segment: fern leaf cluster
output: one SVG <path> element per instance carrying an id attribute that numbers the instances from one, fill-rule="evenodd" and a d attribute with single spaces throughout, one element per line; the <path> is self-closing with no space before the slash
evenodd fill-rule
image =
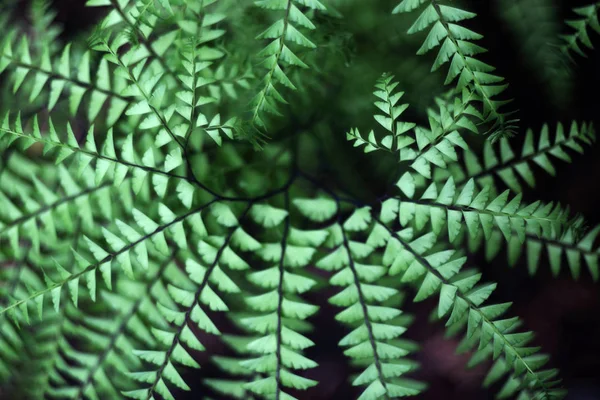
<path id="1" fill-rule="evenodd" d="M 469 353 L 469 366 L 488 365 L 483 385 L 503 398 L 561 399 L 567 392 L 553 361 L 538 348 L 525 320 L 509 315 L 510 299 L 503 299 L 494 282 L 484 283 L 487 271 L 473 268 L 471 255 L 481 251 L 489 262 L 505 249 L 509 267 L 522 263 L 534 277 L 546 262 L 555 277 L 567 268 L 576 280 L 587 270 L 595 282 L 599 277 L 598 227 L 589 229 L 584 217 L 557 202 L 537 200 L 531 193 L 539 170 L 557 176 L 558 161 L 572 162 L 572 155 L 595 145 L 594 121 L 564 125 L 556 120 L 524 132 L 522 143 L 512 137 L 522 129 L 507 107 L 507 79 L 484 59 L 486 38 L 468 28 L 477 14 L 440 0 L 405 0 L 389 11 L 381 5 L 331 0 L 259 0 L 248 4 L 234 0 L 88 0 L 86 4 L 99 22 L 79 35 L 63 36 L 52 2 L 32 1 L 29 12 L 31 24 L 10 21 L 20 2 L 1 3 L 0 86 L 2 119 L 0 129 L 0 392 L 14 399 L 177 399 L 186 391 L 202 398 L 287 399 L 315 397 L 325 385 L 322 338 L 333 339 L 348 365 L 348 394 L 362 400 L 420 396 L 428 389 L 419 372 L 419 340 L 411 334 L 410 300 L 435 305 L 431 320 L 460 341 L 457 351 Z M 592 49 L 588 28 L 597 29 L 597 4 L 575 10 L 582 19 L 566 22 L 577 32 L 565 37 L 564 54 L 582 53 L 581 44 Z M 431 69 L 430 82 L 407 82 L 406 67 Z M 416 43 L 419 56 L 436 50 L 433 66 L 409 49 Z M 366 95 L 375 80 L 374 100 Z M 426 93 L 433 81 L 440 91 Z"/>
<path id="2" fill-rule="evenodd" d="M 577 19 L 571 19 L 566 21 L 566 24 L 571 28 L 571 32 L 562 36 L 564 43 L 560 49 L 567 54 L 571 53 L 575 53 L 583 57 L 587 56 L 581 47 L 583 46 L 589 49 L 593 49 L 593 45 L 589 33 L 590 29 L 600 34 L 600 25 L 598 19 L 598 11 L 600 7 L 600 3 L 597 3 L 573 9 L 573 12 L 577 15 Z"/>
<path id="3" fill-rule="evenodd" d="M 87 117 L 90 121 L 94 121 L 105 104 L 109 107 L 107 118 L 107 124 L 112 125 L 120 116 L 129 103 L 127 97 L 120 94 L 124 82 L 116 76 L 113 81 L 108 67 L 107 60 L 103 60 L 92 70 L 89 51 L 78 55 L 76 74 L 73 73 L 71 47 L 67 45 L 60 55 L 51 56 L 51 51 L 48 44 L 44 47 L 38 59 L 32 58 L 29 41 L 25 35 L 15 40 L 11 37 L 5 38 L 3 45 L 2 60 L 0 64 L 0 71 L 12 68 L 13 92 L 17 92 L 27 80 L 31 81 L 28 96 L 28 102 L 34 102 L 48 84 L 50 88 L 47 100 L 47 108 L 51 111 L 59 100 L 63 100 L 62 91 L 68 91 L 68 96 L 64 96 L 68 99 L 69 110 L 72 115 L 76 114 L 84 98 L 87 97 Z M 91 80 L 94 75 L 95 81 Z M 13 45 L 13 41 L 18 44 Z"/>
<path id="4" fill-rule="evenodd" d="M 432 71 L 436 70 L 446 63 L 450 63 L 445 83 L 449 84 L 456 80 L 456 90 L 460 91 L 464 88 L 469 88 L 477 101 L 482 103 L 482 111 L 479 119 L 482 124 L 490 124 L 488 131 L 494 138 L 498 136 L 509 136 L 513 134 L 515 120 L 508 119 L 508 115 L 499 109 L 508 102 L 495 98 L 506 90 L 507 86 L 501 76 L 493 74 L 495 68 L 473 57 L 487 50 L 473 42 L 482 38 L 483 36 L 463 26 L 462 21 L 474 18 L 477 14 L 434 1 L 404 0 L 394 9 L 393 13 L 403 13 L 417 10 L 420 14 L 409 29 L 407 34 L 414 34 L 429 29 L 427 37 L 417 52 L 420 56 L 440 46 L 439 51 L 433 64 Z"/>
<path id="5" fill-rule="evenodd" d="M 456 257 L 454 250 L 441 250 L 425 256 L 426 252 L 435 245 L 435 236 L 427 234 L 414 239 L 410 236 L 404 238 L 390 231 L 391 236 L 387 246 L 392 246 L 393 250 L 385 249 L 393 263 L 390 268 L 397 266 L 393 274 L 402 274 L 401 280 L 408 282 L 416 282 L 418 289 L 415 301 L 424 300 L 439 291 L 438 318 L 448 315 L 446 325 L 450 327 L 456 325 L 467 330 L 464 340 L 461 344 L 465 348 L 479 348 L 472 356 L 471 363 L 477 363 L 487 358 L 499 359 L 496 365 L 503 365 L 491 370 L 488 381 L 500 379 L 504 375 L 510 375 L 499 395 L 504 396 L 511 396 L 521 391 L 531 398 L 559 398 L 565 395 L 562 390 L 555 388 L 558 383 L 555 379 L 557 370 L 542 370 L 547 361 L 547 357 L 537 354 L 537 348 L 526 347 L 533 337 L 531 332 L 520 333 L 515 331 L 518 326 L 518 318 L 502 318 L 511 304 L 482 305 L 489 297 L 497 284 L 478 284 L 482 275 L 475 273 L 460 273 L 461 269 L 465 263 L 465 257 Z"/>
<path id="6" fill-rule="evenodd" d="M 269 11 L 283 14 L 269 27 L 255 38 L 262 40 L 268 40 L 269 44 L 260 51 L 259 56 L 264 58 L 261 63 L 268 71 L 260 84 L 261 88 L 252 101 L 252 113 L 251 124 L 260 129 L 266 128 L 266 114 L 280 115 L 279 104 L 287 102 L 277 89 L 279 85 L 296 91 L 296 87 L 285 72 L 290 67 L 308 68 L 307 64 L 301 59 L 291 47 L 310 49 L 316 48 L 315 44 L 300 31 L 317 29 L 310 18 L 306 15 L 306 11 L 325 10 L 325 6 L 317 0 L 302 1 L 298 0 L 262 0 L 255 2 L 256 6 Z"/>
<path id="7" fill-rule="evenodd" d="M 521 181 L 530 187 L 535 187 L 534 165 L 551 175 L 556 175 L 556 168 L 551 160 L 556 159 L 566 162 L 571 162 L 570 152 L 584 153 L 584 145 L 591 145 L 595 140 L 595 132 L 593 126 L 584 123 L 580 126 L 573 121 L 567 134 L 561 122 L 557 124 L 553 139 L 551 139 L 549 127 L 545 124 L 541 129 L 537 145 L 535 142 L 533 130 L 528 129 L 525 136 L 525 141 L 518 157 L 507 140 L 500 140 L 499 149 L 488 143 L 484 144 L 483 160 L 479 160 L 476 156 L 470 153 L 465 153 L 465 164 L 466 172 L 457 172 L 456 178 L 463 182 L 467 177 L 473 177 L 479 184 L 494 184 L 494 174 L 508 187 L 516 193 L 521 192 L 522 186 Z"/>

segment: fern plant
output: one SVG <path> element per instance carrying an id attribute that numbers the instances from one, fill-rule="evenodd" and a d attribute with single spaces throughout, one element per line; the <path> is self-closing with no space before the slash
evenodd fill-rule
<path id="1" fill-rule="evenodd" d="M 418 343 L 405 337 L 414 317 L 404 311 L 410 300 L 435 304 L 430 320 L 442 322 L 448 334 L 460 337 L 459 350 L 470 353 L 470 365 L 489 363 L 485 386 L 493 385 L 499 398 L 560 399 L 567 393 L 559 373 L 535 344 L 534 335 L 510 310 L 510 299 L 489 301 L 497 285 L 486 281 L 470 256 L 482 250 L 490 261 L 505 247 L 509 265 L 516 265 L 523 254 L 530 275 L 535 275 L 546 261 L 554 276 L 567 266 L 574 278 L 599 279 L 598 227 L 589 227 L 584 218 L 558 203 L 537 200 L 531 191 L 541 170 L 551 174 L 595 142 L 593 121 L 549 122 L 538 129 L 524 128 L 502 70 L 497 71 L 485 49 L 487 38 L 471 29 L 478 16 L 466 4 L 437 0 L 403 0 L 398 3 L 325 0 L 88 0 L 85 7 L 94 7 L 101 21 L 69 39 L 63 37 L 51 2 L 31 1 L 30 24 L 14 20 L 20 2 L 4 2 L 0 62 L 3 114 L 0 129 L 0 291 L 0 389 L 12 399 L 176 399 L 188 391 L 203 398 L 276 399 L 312 398 L 322 384 L 318 337 L 328 328 L 314 322 L 330 313 L 347 333 L 335 339 L 353 372 L 347 378 L 354 397 L 362 400 L 420 396 L 428 386 L 418 376 Z M 575 9 L 578 19 L 568 21 L 561 47 L 541 41 L 540 57 L 552 57 L 553 63 L 531 62 L 546 80 L 572 79 L 576 72 L 564 74 L 592 43 L 587 27 L 598 31 L 598 4 Z M 570 96 L 573 84 L 552 87 L 553 95 Z M 516 4 L 502 17 L 519 19 Z M 382 181 L 383 191 L 362 180 Z M 408 103 L 429 104 L 413 111 Z M 351 173 L 359 157 L 361 173 Z"/>

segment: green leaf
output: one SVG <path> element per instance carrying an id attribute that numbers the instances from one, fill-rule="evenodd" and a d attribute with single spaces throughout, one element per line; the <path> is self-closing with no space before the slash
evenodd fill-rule
<path id="1" fill-rule="evenodd" d="M 250 213 L 255 222 L 261 225 L 266 228 L 272 228 L 281 224 L 288 214 L 287 210 L 278 209 L 266 204 L 256 204 L 251 208 Z"/>
<path id="2" fill-rule="evenodd" d="M 317 199 L 294 199 L 293 203 L 304 216 L 315 222 L 323 222 L 332 218 L 338 210 L 335 201 L 324 198 L 319 198 Z"/>

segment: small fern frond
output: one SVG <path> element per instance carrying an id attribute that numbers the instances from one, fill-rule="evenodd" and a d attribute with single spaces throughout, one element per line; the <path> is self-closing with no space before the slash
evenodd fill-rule
<path id="1" fill-rule="evenodd" d="M 247 297 L 245 301 L 252 315 L 241 319 L 241 323 L 246 325 L 251 332 L 260 335 L 248 343 L 247 348 L 253 357 L 240 362 L 241 366 L 261 376 L 243 386 L 248 391 L 262 397 L 285 398 L 289 396 L 285 391 L 292 390 L 305 390 L 317 384 L 317 382 L 299 375 L 293 370 L 304 370 L 318 366 L 315 362 L 301 354 L 303 350 L 315 344 L 299 331 L 305 321 L 317 311 L 318 307 L 304 301 L 301 296 L 315 286 L 316 281 L 303 275 L 300 270 L 310 263 L 315 250 L 299 239 L 299 231 L 293 228 L 290 220 L 289 197 L 285 193 L 284 208 L 280 209 L 267 205 L 257 205 L 252 208 L 251 215 L 257 224 L 268 229 L 279 227 L 283 229 L 280 241 L 262 244 L 257 253 L 267 263 L 277 263 L 272 267 L 247 274 L 249 281 L 262 289 L 260 294 Z"/>
<path id="2" fill-rule="evenodd" d="M 592 279 L 596 282 L 600 277 L 599 263 L 600 251 L 597 242 L 600 227 L 596 227 L 588 231 L 584 230 L 582 217 L 575 217 L 558 237 L 549 237 L 542 233 L 541 235 L 527 231 L 523 242 L 514 237 L 507 243 L 507 261 L 509 266 L 515 266 L 521 257 L 525 257 L 529 275 L 537 274 L 544 252 L 547 256 L 553 276 L 558 276 L 564 264 L 564 257 L 569 268 L 571 275 L 576 279 L 580 278 L 582 267 L 586 265 Z M 469 250 L 473 252 L 485 245 L 486 260 L 491 260 L 501 253 L 503 240 L 501 232 L 494 230 L 489 240 L 482 241 L 478 238 L 469 241 Z"/>
<path id="3" fill-rule="evenodd" d="M 450 173 L 456 178 L 457 186 L 461 186 L 470 179 L 475 179 L 476 183 L 481 186 L 494 185 L 494 176 L 498 177 L 506 186 L 516 193 L 522 192 L 521 179 L 530 187 L 535 187 L 535 177 L 531 165 L 535 164 L 553 177 L 556 172 L 551 156 L 565 162 L 572 162 L 567 149 L 581 154 L 585 151 L 583 145 L 591 146 L 596 141 L 596 134 L 592 124 L 572 122 L 567 135 L 564 126 L 559 122 L 557 126 L 553 141 L 550 137 L 548 124 L 542 127 L 537 144 L 532 130 L 528 128 L 520 155 L 516 155 L 508 140 L 502 138 L 498 145 L 484 142 L 483 159 L 480 161 L 475 153 L 471 152 L 465 153 L 465 169 L 455 167 Z M 446 173 L 440 170 L 436 180 L 446 179 Z"/>
<path id="4" fill-rule="evenodd" d="M 431 27 L 428 35 L 417 54 L 421 55 L 441 45 L 439 52 L 433 64 L 432 71 L 439 69 L 443 64 L 450 62 L 450 66 L 445 83 L 449 84 L 458 78 L 456 89 L 460 93 L 465 87 L 474 92 L 475 99 L 482 103 L 482 109 L 480 122 L 487 125 L 487 132 L 492 140 L 502 137 L 512 136 L 516 128 L 514 124 L 517 120 L 511 120 L 499 109 L 509 102 L 495 99 L 498 95 L 505 91 L 508 85 L 504 83 L 504 78 L 491 73 L 495 68 L 473 57 L 487 50 L 473 43 L 473 41 L 481 39 L 483 36 L 456 23 L 469 19 L 474 18 L 476 14 L 453 7 L 439 4 L 438 0 L 427 1 L 423 0 L 403 0 L 393 11 L 393 13 L 404 13 L 419 9 L 424 3 L 428 3 L 408 31 L 409 34 L 415 34 Z"/>
<path id="5" fill-rule="evenodd" d="M 214 204 L 215 200 L 179 216 L 168 214 L 168 222 L 160 225 L 140 211 L 134 209 L 133 214 L 136 223 L 145 234 L 141 234 L 124 221 L 117 221 L 118 232 L 126 238 L 124 239 L 106 229 L 102 231 L 108 245 L 106 249 L 89 238 L 84 237 L 89 250 L 93 255 L 95 262 L 90 262 L 84 257 L 76 252 L 76 259 L 81 260 L 71 272 L 56 261 L 51 271 L 59 277 L 52 280 L 49 275 L 45 274 L 46 289 L 34 291 L 0 310 L 0 315 L 20 307 L 26 308 L 33 301 L 37 306 L 38 315 L 42 319 L 44 298 L 49 295 L 56 311 L 60 308 L 61 292 L 66 285 L 73 304 L 77 305 L 79 294 L 78 288 L 80 279 L 84 279 L 91 298 L 95 300 L 96 292 L 96 272 L 100 271 L 103 281 L 110 290 L 112 286 L 111 269 L 112 264 L 120 265 L 126 275 L 133 276 L 131 254 L 132 249 L 136 254 L 136 260 L 142 269 L 148 269 L 148 258 L 147 241 L 151 241 L 158 251 L 163 257 L 169 254 L 165 231 L 172 237 L 175 243 L 183 245 L 180 234 L 183 228 L 182 223 L 187 220 L 189 224 L 198 222 L 196 216 L 203 210 Z"/>
<path id="6" fill-rule="evenodd" d="M 86 52 L 78 57 L 76 77 L 72 77 L 74 61 L 71 52 L 71 45 L 67 45 L 54 66 L 49 46 L 45 45 L 41 50 L 41 54 L 32 56 L 29 42 L 26 36 L 22 36 L 19 40 L 15 40 L 10 36 L 3 40 L 0 58 L 0 73 L 9 67 L 13 72 L 13 92 L 16 93 L 27 81 L 31 82 L 29 94 L 29 102 L 34 102 L 49 84 L 50 88 L 48 98 L 44 103 L 50 111 L 54 109 L 62 95 L 63 91 L 68 91 L 69 110 L 72 116 L 76 114 L 87 94 L 88 99 L 86 105 L 87 117 L 90 122 L 96 120 L 103 107 L 107 106 L 106 126 L 110 127 L 115 124 L 132 100 L 120 93 L 124 83 L 121 77 L 111 74 L 107 61 L 102 59 L 96 67 L 92 67 L 90 51 Z M 13 50 L 13 41 L 18 41 L 18 45 Z M 95 81 L 92 80 L 92 75 L 96 77 Z"/>
<path id="7" fill-rule="evenodd" d="M 209 82 L 201 75 L 203 70 L 207 69 L 211 63 L 207 61 L 202 61 L 199 55 L 196 51 L 196 44 L 194 41 L 187 49 L 183 51 L 184 65 L 187 74 L 177 76 L 186 90 L 176 93 L 177 98 L 183 103 L 175 108 L 177 113 L 184 118 L 185 123 L 177 126 L 177 131 L 184 131 L 184 137 L 187 142 L 197 127 L 203 129 L 207 135 L 211 137 L 217 145 L 222 146 L 222 140 L 221 133 L 230 139 L 234 139 L 234 130 L 236 126 L 236 119 L 231 119 L 221 124 L 221 114 L 215 115 L 209 122 L 206 116 L 198 110 L 203 106 L 216 100 L 212 97 L 202 96 L 197 95 L 197 88 L 203 86 Z"/>
<path id="8" fill-rule="evenodd" d="M 409 135 L 404 135 L 415 127 L 414 123 L 400 121 L 399 119 L 403 112 L 408 108 L 408 104 L 398 104 L 405 92 L 394 92 L 399 83 L 394 81 L 394 75 L 384 74 L 377 81 L 374 94 L 378 99 L 374 103 L 377 108 L 385 114 L 374 114 L 375 119 L 385 130 L 385 136 L 378 144 L 374 131 L 370 130 L 367 140 L 363 138 L 358 129 L 351 129 L 347 134 L 346 138 L 350 141 L 354 141 L 354 147 L 365 146 L 363 150 L 366 154 L 376 150 L 382 150 L 392 152 L 399 151 L 415 142 Z"/>
<path id="9" fill-rule="evenodd" d="M 559 205 L 545 204 L 538 201 L 528 205 L 521 205 L 522 197 L 521 193 L 509 199 L 509 190 L 505 191 L 494 198 L 490 198 L 490 186 L 485 186 L 479 192 L 475 187 L 474 179 L 469 180 L 461 190 L 457 190 L 453 178 L 449 178 L 440 190 L 435 182 L 431 183 L 419 199 L 398 199 L 399 205 L 399 218 L 402 226 L 407 227 L 413 223 L 417 231 L 421 231 L 430 220 L 433 234 L 439 235 L 447 224 L 449 239 L 452 243 L 460 232 L 464 222 L 472 238 L 481 234 L 480 227 L 487 240 L 491 236 L 494 226 L 498 226 L 508 242 L 515 233 L 522 243 L 525 239 L 526 231 L 553 238 L 559 237 L 567 222 L 567 211 Z"/>
<path id="10" fill-rule="evenodd" d="M 155 159 L 155 152 L 153 148 L 148 149 L 140 159 L 134 147 L 133 134 L 129 134 L 123 142 L 119 157 L 116 152 L 112 128 L 108 130 L 104 143 L 99 152 L 95 140 L 93 125 L 86 136 L 85 144 L 80 146 L 70 125 L 66 126 L 67 136 L 66 142 L 60 139 L 51 119 L 48 120 L 49 135 L 42 135 L 37 117 L 33 119 L 31 132 L 25 132 L 19 115 L 16 116 L 12 127 L 7 113 L 0 128 L 0 145 L 8 146 L 20 138 L 24 143 L 24 147 L 28 148 L 35 143 L 43 144 L 45 153 L 52 151 L 56 152 L 56 164 L 62 163 L 71 156 L 75 156 L 77 160 L 77 169 L 80 174 L 88 168 L 94 159 L 95 165 L 93 169 L 96 186 L 101 186 L 106 177 L 118 188 L 131 172 L 135 194 L 140 192 L 147 177 L 151 176 L 152 184 L 156 193 L 162 198 L 165 194 L 171 177 L 178 180 L 178 192 L 187 198 L 186 205 L 191 206 L 194 188 L 191 183 L 194 179 L 171 172 L 177 168 L 183 166 L 184 161 L 181 149 L 176 148 L 165 157 L 162 167 L 157 167 Z"/>
<path id="11" fill-rule="evenodd" d="M 417 172 L 419 176 L 430 180 L 433 176 L 432 172 L 434 167 L 443 169 L 459 159 L 457 150 L 461 149 L 468 153 L 469 148 L 462 136 L 469 132 L 478 134 L 478 130 L 469 117 L 479 114 L 470 103 L 473 92 L 463 91 L 462 97 L 455 98 L 453 102 L 438 101 L 438 110 L 428 109 L 429 123 L 429 129 L 418 126 L 414 130 L 417 147 L 416 149 L 408 147 L 402 150 L 400 154 L 400 161 L 410 162 L 410 168 Z M 396 184 L 407 196 L 412 196 L 413 186 L 417 179 L 411 172 L 406 172 Z"/>
<path id="12" fill-rule="evenodd" d="M 139 129 L 146 130 L 161 127 L 164 134 L 171 138 L 160 145 L 166 144 L 172 141 L 184 149 L 183 139 L 187 131 L 179 132 L 177 136 L 168 124 L 172 111 L 165 113 L 163 110 L 164 99 L 167 89 L 166 85 L 159 83 L 164 73 L 154 71 L 149 68 L 144 70 L 145 62 L 133 63 L 128 59 L 120 55 L 118 50 L 121 45 L 126 43 L 126 41 L 114 42 L 110 44 L 104 39 L 100 39 L 94 47 L 96 50 L 105 52 L 108 60 L 117 65 L 117 73 L 121 74 L 129 82 L 126 91 L 141 100 L 127 111 L 127 115 L 147 115 L 140 124 Z"/>
<path id="13" fill-rule="evenodd" d="M 92 7 L 105 6 L 110 7 L 111 10 L 100 25 L 106 30 L 120 32 L 115 28 L 122 24 L 128 27 L 124 30 L 128 32 L 129 38 L 134 38 L 134 43 L 138 44 L 135 49 L 132 49 L 124 56 L 138 61 L 148 59 L 159 64 L 162 71 L 173 79 L 177 76 L 176 71 L 167 61 L 165 54 L 169 48 L 173 45 L 177 32 L 176 30 L 162 34 L 153 40 L 151 40 L 151 36 L 156 29 L 156 25 L 160 22 L 154 1 L 149 1 L 144 4 L 138 5 L 136 0 L 132 3 L 130 0 L 88 0 L 86 6 Z M 166 2 L 169 0 L 162 0 Z"/>
<path id="14" fill-rule="evenodd" d="M 370 235 L 366 243 L 351 239 L 350 234 L 363 234 L 369 232 L 373 222 L 370 207 L 356 208 L 343 223 L 339 221 L 329 226 L 326 245 L 331 250 L 315 264 L 318 268 L 334 273 L 329 282 L 335 286 L 340 286 L 344 289 L 329 299 L 330 303 L 345 309 L 336 315 L 336 320 L 350 326 L 353 330 L 339 342 L 340 346 L 346 348 L 344 352 L 363 372 L 351 382 L 355 386 L 366 386 L 360 397 L 361 400 L 384 398 L 393 398 L 416 395 L 426 387 L 421 383 L 401 376 L 417 368 L 417 364 L 404 357 L 414 349 L 410 342 L 398 339 L 405 331 L 407 322 L 398 308 L 399 292 L 382 281 L 388 272 L 387 268 L 378 263 L 369 263 L 368 259 L 378 241 L 377 234 Z M 302 214 L 318 224 L 339 216 L 340 210 L 338 200 L 322 199 L 297 199 L 294 203 Z M 314 213 L 322 209 L 325 213 Z"/>
<path id="15" fill-rule="evenodd" d="M 199 261 L 189 253 L 186 258 L 186 268 L 189 278 L 180 279 L 178 283 L 168 285 L 164 298 L 159 301 L 158 308 L 163 317 L 172 325 L 164 328 L 153 326 L 152 333 L 161 345 L 159 350 L 138 350 L 134 353 L 142 360 L 153 365 L 152 369 L 146 369 L 142 372 L 137 372 L 130 375 L 137 381 L 148 384 L 149 387 L 123 392 L 126 397 L 137 399 L 150 399 L 157 393 L 167 399 L 173 399 L 166 382 L 188 391 L 189 388 L 174 366 L 176 364 L 194 368 L 200 367 L 181 344 L 184 344 L 191 349 L 201 351 L 205 349 L 191 329 L 192 323 L 204 332 L 220 336 L 220 332 L 207 314 L 206 310 L 226 312 L 229 308 L 213 288 L 213 286 L 224 292 L 240 291 L 220 266 L 225 265 L 235 270 L 242 270 L 250 267 L 230 247 L 232 239 L 238 228 L 238 221 L 244 218 L 248 211 L 249 207 L 237 219 L 226 205 L 222 205 L 211 209 L 218 223 L 230 229 L 226 236 L 204 236 L 198 244 Z M 186 311 L 178 311 L 180 305 Z"/>
<path id="16" fill-rule="evenodd" d="M 280 11 L 284 15 L 256 38 L 270 40 L 270 44 L 257 55 L 263 59 L 262 64 L 269 70 L 260 83 L 260 90 L 251 102 L 252 110 L 251 125 L 263 130 L 267 128 L 266 114 L 281 115 L 279 108 L 279 103 L 287 103 L 277 88 L 277 84 L 293 90 L 297 89 L 285 72 L 286 68 L 293 67 L 308 68 L 308 65 L 301 60 L 290 47 L 292 43 L 303 48 L 313 49 L 317 46 L 299 31 L 297 27 L 313 30 L 315 26 L 306 15 L 299 6 L 312 10 L 325 10 L 325 6 L 317 0 L 261 0 L 254 3 L 259 7 L 271 11 Z"/>
<path id="17" fill-rule="evenodd" d="M 571 58 L 571 53 L 576 53 L 583 57 L 587 57 L 587 56 L 581 47 L 582 43 L 587 49 L 594 49 L 593 45 L 588 33 L 589 28 L 593 29 L 595 32 L 600 33 L 600 23 L 598 19 L 598 12 L 600 9 L 600 1 L 589 5 L 573 9 L 573 12 L 581 18 L 566 21 L 566 24 L 576 31 L 569 34 L 561 35 L 561 37 L 565 43 L 561 47 L 561 49 L 565 55 Z"/>
<path id="18" fill-rule="evenodd" d="M 377 150 L 387 151 L 393 153 L 397 152 L 399 161 L 410 163 L 410 168 L 418 174 L 407 170 L 397 181 L 396 185 L 405 195 L 412 197 L 416 189 L 416 183 L 422 177 L 428 180 L 432 179 L 432 165 L 441 168 L 454 163 L 458 160 L 457 147 L 468 151 L 468 147 L 462 136 L 465 132 L 478 133 L 478 128 L 469 117 L 481 115 L 471 104 L 473 93 L 463 89 L 462 96 L 456 97 L 451 101 L 437 99 L 438 112 L 428 108 L 429 124 L 429 129 L 415 124 L 398 120 L 402 113 L 408 108 L 408 104 L 397 104 L 404 92 L 393 92 L 397 86 L 392 77 L 384 73 L 376 85 L 375 95 L 378 99 L 374 105 L 385 114 L 377 114 L 373 117 L 386 131 L 383 139 L 378 143 L 373 129 L 369 134 L 367 140 L 363 138 L 358 129 L 353 129 L 345 135 L 348 141 L 354 141 L 354 147 L 365 145 L 363 151 L 367 153 Z"/>

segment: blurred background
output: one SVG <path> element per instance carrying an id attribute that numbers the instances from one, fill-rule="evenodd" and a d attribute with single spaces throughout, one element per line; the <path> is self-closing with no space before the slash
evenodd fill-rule
<path id="1" fill-rule="evenodd" d="M 574 120 L 600 122 L 600 52 L 588 51 L 588 59 L 577 56 L 571 79 L 547 78 L 544 73 L 554 63 L 550 43 L 567 30 L 563 20 L 574 17 L 571 8 L 591 4 L 591 0 L 473 0 L 459 2 L 479 16 L 467 25 L 485 36 L 481 44 L 490 51 L 484 57 L 510 84 L 507 97 L 513 98 L 523 129 L 531 126 L 537 133 L 543 123 L 567 122 Z M 484 279 L 498 282 L 498 289 L 494 293 L 494 301 L 515 301 L 511 313 L 523 317 L 525 328 L 537 332 L 536 344 L 551 356 L 551 365 L 560 369 L 571 400 L 600 399 L 600 285 L 593 283 L 588 273 L 583 274 L 579 281 L 573 280 L 565 267 L 558 278 L 553 278 L 545 258 L 536 277 L 529 277 L 523 260 L 513 268 L 507 267 L 506 257 L 497 257 L 491 264 L 476 254 L 472 260 L 484 272 Z M 348 73 L 339 75 L 340 82 L 323 85 L 322 100 L 325 104 L 334 89 L 340 98 L 365 99 L 362 103 L 330 105 L 324 107 L 338 107 L 344 116 L 328 126 L 344 141 L 343 133 L 351 126 L 365 124 L 355 116 L 362 114 L 353 110 L 371 107 L 371 86 L 382 72 L 389 71 L 397 76 L 413 109 L 424 109 L 440 91 L 443 74 L 429 75 L 430 58 L 414 58 L 418 43 L 406 37 L 407 22 L 416 16 L 390 16 L 389 12 L 398 0 L 339 0 L 330 2 L 353 23 L 349 34 L 336 37 L 341 47 L 330 51 L 341 51 L 348 60 Z M 480 385 L 487 372 L 488 364 L 467 370 L 468 355 L 456 355 L 457 339 L 445 339 L 443 325 L 427 323 L 429 312 L 437 305 L 433 302 L 406 305 L 406 311 L 418 317 L 405 335 L 421 344 L 422 348 L 414 357 L 423 365 L 413 377 L 430 383 L 430 389 L 418 398 L 426 399 L 468 400 L 493 398 L 498 389 L 484 390 Z M 537 188 L 525 193 L 526 198 L 570 204 L 572 212 L 584 214 L 591 227 L 600 223 L 600 145 L 596 144 L 582 156 L 575 156 L 572 164 L 557 162 L 558 176 L 552 177 L 544 173 L 537 174 Z M 342 335 L 342 329 L 332 321 L 335 310 L 326 308 L 314 321 L 317 328 L 312 339 L 320 344 L 307 355 L 319 363 L 319 367 L 309 372 L 308 377 L 317 376 L 321 384 L 302 399 L 351 399 L 356 395 L 345 381 L 350 372 L 337 342 Z M 63 29 L 60 38 L 67 40 L 85 32 L 102 17 L 104 10 L 84 7 L 84 0 L 54 0 L 49 3 L 57 13 L 56 21 Z M 358 168 L 364 162 L 381 164 L 380 168 L 388 168 L 386 162 L 357 156 L 351 160 L 344 160 L 371 198 L 379 197 L 387 186 L 387 182 L 370 182 L 367 168 Z M 18 4 L 16 17 L 26 25 L 30 19 L 28 1 L 12 0 Z M 600 47 L 600 34 L 590 33 L 591 41 Z M 517 149 L 524 138 L 520 135 L 512 139 Z M 349 76 L 357 77 L 348 85 L 343 80 Z M 208 367 L 202 370 L 207 374 L 215 373 Z M 328 58 L 332 53 L 325 51 L 321 57 Z M 382 45 L 381 36 L 388 39 Z M 324 303 L 320 298 L 312 302 Z"/>

